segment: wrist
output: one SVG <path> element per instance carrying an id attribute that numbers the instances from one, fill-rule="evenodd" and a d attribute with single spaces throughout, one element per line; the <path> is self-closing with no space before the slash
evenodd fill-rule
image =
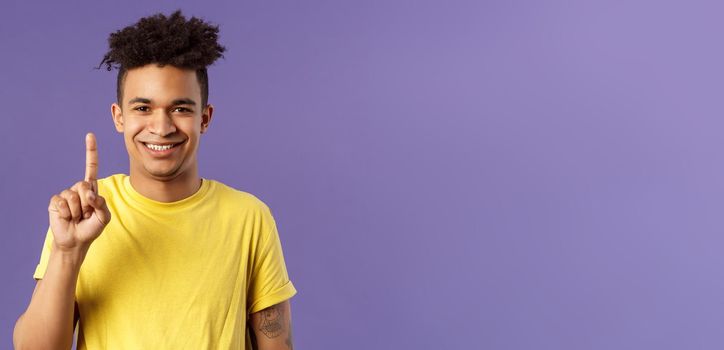
<path id="1" fill-rule="evenodd" d="M 67 264 L 73 266 L 80 266 L 85 258 L 88 248 L 83 246 L 79 247 L 69 248 L 63 248 L 53 245 L 53 249 L 51 249 L 50 257 L 56 259 L 60 260 L 63 264 Z"/>

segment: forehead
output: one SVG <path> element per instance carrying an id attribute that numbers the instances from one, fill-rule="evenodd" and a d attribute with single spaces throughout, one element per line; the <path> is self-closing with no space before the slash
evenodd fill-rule
<path id="1" fill-rule="evenodd" d="M 166 103 L 179 98 L 190 98 L 195 100 L 200 104 L 200 87 L 194 70 L 188 69 L 183 69 L 168 65 L 161 67 L 155 64 L 150 64 L 144 66 L 128 70 L 124 79 L 123 92 L 124 103 L 134 97 L 141 97 L 150 99 L 157 103 Z"/>

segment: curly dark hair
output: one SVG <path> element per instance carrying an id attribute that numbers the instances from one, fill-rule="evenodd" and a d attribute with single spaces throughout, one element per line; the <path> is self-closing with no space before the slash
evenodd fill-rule
<path id="1" fill-rule="evenodd" d="M 117 79 L 117 95 L 118 103 L 122 104 L 122 89 L 127 70 L 153 63 L 160 66 L 169 65 L 184 69 L 192 69 L 196 71 L 196 76 L 201 88 L 202 107 L 207 106 L 208 96 L 208 76 L 206 67 L 222 56 L 226 48 L 218 43 L 218 26 L 209 24 L 198 18 L 194 17 L 188 20 L 177 10 L 167 17 L 160 13 L 140 19 L 137 23 L 110 34 L 108 41 L 110 48 L 97 68 L 105 64 L 108 72 L 115 67 L 119 69 Z"/>

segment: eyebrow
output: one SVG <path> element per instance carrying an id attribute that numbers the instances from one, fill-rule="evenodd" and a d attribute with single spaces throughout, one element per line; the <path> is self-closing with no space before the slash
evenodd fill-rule
<path id="1" fill-rule="evenodd" d="M 172 101 L 172 105 L 196 105 L 196 102 L 193 100 L 189 98 L 183 98 L 179 99 L 176 99 Z"/>
<path id="2" fill-rule="evenodd" d="M 127 103 L 130 104 L 137 103 L 141 103 L 150 104 L 151 100 L 149 99 L 138 97 L 136 97 L 132 99 Z"/>
<path id="3" fill-rule="evenodd" d="M 171 105 L 196 105 L 195 101 L 189 98 L 179 98 L 179 99 L 172 100 Z M 139 97 L 135 97 L 128 102 L 129 105 L 134 103 L 138 103 L 151 104 L 151 100 L 146 98 Z"/>

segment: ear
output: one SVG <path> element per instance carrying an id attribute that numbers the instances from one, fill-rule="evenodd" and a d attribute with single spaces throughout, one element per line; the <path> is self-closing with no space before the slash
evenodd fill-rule
<path id="1" fill-rule="evenodd" d="M 207 105 L 202 112 L 202 116 L 200 133 L 205 133 L 209 126 L 211 122 L 213 114 L 213 109 L 214 109 L 213 105 L 209 104 L 207 104 Z"/>
<path id="2" fill-rule="evenodd" d="M 124 129 L 124 126 L 122 112 L 121 108 L 117 103 L 113 103 L 111 107 L 112 118 L 116 129 L 119 133 L 123 133 Z"/>

